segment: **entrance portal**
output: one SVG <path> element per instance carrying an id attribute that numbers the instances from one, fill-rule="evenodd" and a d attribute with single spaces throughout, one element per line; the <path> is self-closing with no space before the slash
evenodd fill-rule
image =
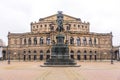
<path id="1" fill-rule="evenodd" d="M 43 55 L 40 55 L 40 60 L 43 60 Z"/>
<path id="2" fill-rule="evenodd" d="M 37 58 L 35 54 L 34 56 L 34 60 L 38 59 Z"/>
<path id="3" fill-rule="evenodd" d="M 71 55 L 71 59 L 74 59 L 74 55 Z"/>
<path id="4" fill-rule="evenodd" d="M 85 54 L 84 56 L 84 60 L 87 60 L 87 56 Z"/>
<path id="5" fill-rule="evenodd" d="M 24 62 L 26 59 L 26 55 L 24 55 Z"/>
<path id="6" fill-rule="evenodd" d="M 3 51 L 3 60 L 6 60 L 6 51 Z"/>
<path id="7" fill-rule="evenodd" d="M 50 59 L 50 55 L 48 55 L 47 54 L 46 59 Z"/>
<path id="8" fill-rule="evenodd" d="M 97 60 L 96 54 L 95 56 L 95 60 Z"/>
<path id="9" fill-rule="evenodd" d="M 28 59 L 31 60 L 31 55 L 30 56 L 29 54 Z"/>
<path id="10" fill-rule="evenodd" d="M 92 55 L 90 55 L 90 60 L 92 60 Z"/>
<path id="11" fill-rule="evenodd" d="M 77 60 L 80 60 L 81 59 L 79 54 L 78 56 L 77 54 Z"/>

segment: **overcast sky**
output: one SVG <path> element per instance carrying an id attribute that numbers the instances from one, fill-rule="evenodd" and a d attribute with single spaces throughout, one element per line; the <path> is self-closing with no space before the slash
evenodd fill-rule
<path id="1" fill-rule="evenodd" d="M 43 18 L 57 13 L 57 11 L 63 11 L 63 13 L 77 18 L 81 18 L 82 21 L 90 22 L 90 30 L 91 32 L 104 33 L 108 33 L 112 32 L 113 34 L 113 44 L 116 45 L 120 45 L 120 0 L 0 0 L 0 37 L 7 45 L 7 38 L 8 32 L 15 33 L 19 33 L 30 32 L 30 23 L 39 20 L 39 18 Z"/>

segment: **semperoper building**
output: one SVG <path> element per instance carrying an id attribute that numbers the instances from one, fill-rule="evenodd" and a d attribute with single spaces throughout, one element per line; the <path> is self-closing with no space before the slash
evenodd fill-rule
<path id="1" fill-rule="evenodd" d="M 57 14 L 42 18 L 40 18 L 38 22 L 31 22 L 30 26 L 31 30 L 30 32 L 22 33 L 14 33 L 8 32 L 8 46 L 4 47 L 3 50 L 3 59 L 7 61 L 8 57 L 12 60 L 21 60 L 28 61 L 39 60 L 43 60 L 51 58 L 51 46 L 56 43 L 56 35 L 58 34 L 57 27 L 56 18 L 57 20 Z M 69 57 L 73 59 L 81 60 L 110 60 L 112 55 L 113 57 L 113 59 L 118 60 L 119 58 L 119 52 L 118 47 L 114 47 L 112 43 L 112 36 L 113 38 L 112 32 L 108 33 L 96 33 L 90 32 L 90 23 L 88 22 L 81 22 L 83 21 L 79 18 L 77 18 L 64 14 L 63 13 L 64 19 L 63 26 L 64 30 L 61 34 L 65 35 L 65 39 L 64 43 L 68 43 L 69 49 Z"/>

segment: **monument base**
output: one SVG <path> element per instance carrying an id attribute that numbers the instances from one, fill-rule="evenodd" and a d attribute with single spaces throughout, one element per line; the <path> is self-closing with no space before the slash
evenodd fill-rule
<path id="1" fill-rule="evenodd" d="M 40 67 L 80 67 L 81 65 L 76 64 L 78 65 L 46 65 L 42 64 L 44 65 L 40 65 Z"/>

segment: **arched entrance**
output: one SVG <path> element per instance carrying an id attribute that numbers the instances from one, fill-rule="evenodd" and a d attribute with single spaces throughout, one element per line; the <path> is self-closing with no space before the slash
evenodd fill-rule
<path id="1" fill-rule="evenodd" d="M 97 51 L 95 51 L 94 58 L 96 60 L 97 60 L 97 56 L 95 55 L 97 55 Z"/>
<path id="2" fill-rule="evenodd" d="M 25 54 L 23 60 L 25 61 L 26 60 L 26 56 Z"/>
<path id="3" fill-rule="evenodd" d="M 70 58 L 73 59 L 74 59 L 74 51 L 72 49 L 70 53 Z"/>
<path id="4" fill-rule="evenodd" d="M 92 60 L 92 51 L 90 51 L 89 59 Z"/>
<path id="5" fill-rule="evenodd" d="M 26 51 L 23 52 L 24 56 L 23 54 L 23 59 L 25 62 L 26 58 Z"/>
<path id="6" fill-rule="evenodd" d="M 43 51 L 41 49 L 40 54 L 40 60 L 43 60 Z"/>
<path id="7" fill-rule="evenodd" d="M 4 50 L 2 51 L 3 55 L 3 60 L 6 60 L 6 51 Z"/>
<path id="8" fill-rule="evenodd" d="M 34 58 L 32 59 L 37 60 L 37 58 L 36 53 L 37 53 L 35 49 L 34 54 Z"/>
<path id="9" fill-rule="evenodd" d="M 31 55 L 28 55 L 29 62 L 31 59 Z"/>
<path id="10" fill-rule="evenodd" d="M 80 52 L 78 49 L 77 54 L 77 60 L 80 60 L 81 59 Z"/>
<path id="11" fill-rule="evenodd" d="M 112 54 L 114 54 L 113 57 L 114 55 L 113 59 L 115 60 L 118 60 L 119 53 L 120 52 L 116 51 Z"/>
<path id="12" fill-rule="evenodd" d="M 46 55 L 46 59 L 49 59 L 50 57 L 50 50 L 47 50 Z"/>
<path id="13" fill-rule="evenodd" d="M 28 51 L 28 59 L 30 62 L 31 58 L 31 51 Z"/>
<path id="14" fill-rule="evenodd" d="M 84 54 L 84 60 L 87 60 L 87 54 L 86 56 L 87 53 L 85 49 Z"/>

